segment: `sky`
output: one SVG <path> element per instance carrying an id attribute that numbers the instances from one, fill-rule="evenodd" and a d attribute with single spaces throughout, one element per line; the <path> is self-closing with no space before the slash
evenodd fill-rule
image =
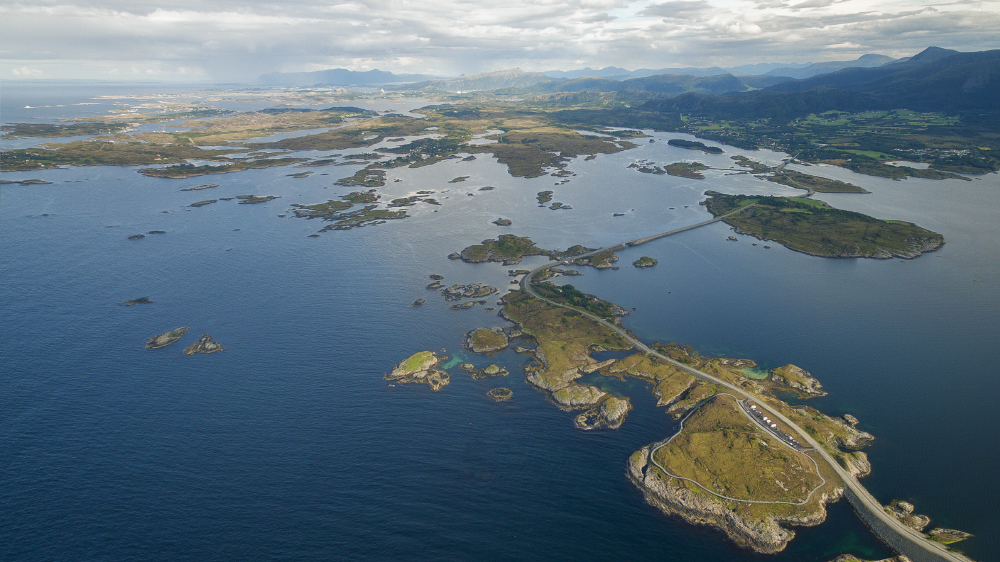
<path id="1" fill-rule="evenodd" d="M 310 0 L 110 0 L 3 0 L 0 4 L 0 79 L 75 79 L 245 82 L 271 71 L 299 72 L 331 68 L 372 69 L 451 76 L 518 67 L 528 71 L 565 70 L 614 66 L 630 69 L 649 68 L 731 66 L 768 62 L 812 62 L 850 60 L 867 53 L 906 57 L 933 45 L 966 52 L 1000 48 L 1000 1 L 948 0 L 535 0 L 474 1 L 462 0 L 356 0 L 345 2 Z"/>

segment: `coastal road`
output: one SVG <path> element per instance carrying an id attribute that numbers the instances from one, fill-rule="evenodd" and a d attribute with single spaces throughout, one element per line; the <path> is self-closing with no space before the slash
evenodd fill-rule
<path id="1" fill-rule="evenodd" d="M 697 224 L 587 252 L 559 262 L 544 264 L 533 269 L 520 280 L 520 287 L 534 297 L 554 306 L 572 309 L 609 328 L 628 341 L 637 349 L 671 364 L 701 380 L 725 387 L 743 400 L 752 398 L 759 408 L 784 423 L 801 437 L 803 441 L 812 447 L 840 478 L 854 496 L 851 502 L 855 509 L 867 511 L 861 517 L 877 534 L 895 550 L 916 562 L 972 562 L 968 558 L 948 550 L 943 545 L 929 540 L 922 534 L 904 525 L 896 518 L 886 513 L 882 505 L 821 446 L 814 438 L 777 410 L 733 384 L 675 360 L 652 349 L 621 327 L 588 312 L 555 302 L 538 294 L 531 285 L 530 280 L 540 271 L 559 264 L 568 265 L 575 260 L 613 250 L 620 250 L 717 222 L 746 208 L 742 207 L 730 213 Z"/>

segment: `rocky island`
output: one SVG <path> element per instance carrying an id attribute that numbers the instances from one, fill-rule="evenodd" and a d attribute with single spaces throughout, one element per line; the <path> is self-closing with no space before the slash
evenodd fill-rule
<path id="1" fill-rule="evenodd" d="M 195 342 L 183 350 L 183 353 L 190 356 L 199 353 L 207 354 L 222 351 L 225 349 L 219 343 L 215 342 L 209 334 L 205 334 Z"/>
<path id="2" fill-rule="evenodd" d="M 475 353 L 484 354 L 491 354 L 507 348 L 509 344 L 509 340 L 503 330 L 499 328 L 487 329 L 489 328 L 479 328 L 468 333 L 465 339 L 465 346 Z"/>
<path id="3" fill-rule="evenodd" d="M 701 142 L 697 141 L 690 141 L 682 139 L 668 139 L 668 145 L 691 150 L 700 150 L 708 154 L 720 154 L 724 151 L 721 148 L 708 146 Z"/>
<path id="4" fill-rule="evenodd" d="M 160 334 L 148 339 L 148 340 L 145 346 L 148 349 L 155 349 L 164 347 L 177 341 L 186 333 L 189 328 L 187 327 L 182 327 Z"/>
<path id="5" fill-rule="evenodd" d="M 461 251 L 459 255 L 462 260 L 468 263 L 500 262 L 504 265 L 517 265 L 524 256 L 545 255 L 551 255 L 549 251 L 539 248 L 529 238 L 521 237 L 511 234 L 502 234 L 495 240 L 487 239 L 480 244 L 467 247 Z"/>
<path id="6" fill-rule="evenodd" d="M 477 370 L 474 369 L 470 374 L 474 380 L 479 380 L 491 378 L 502 377 L 509 375 L 509 371 L 507 369 L 491 363 L 485 368 Z"/>
<path id="7" fill-rule="evenodd" d="M 768 378 L 775 386 L 782 388 L 788 389 L 798 394 L 802 397 L 816 397 L 825 396 L 828 394 L 822 389 L 822 385 L 808 372 L 794 365 L 788 365 L 770 370 Z"/>
<path id="8" fill-rule="evenodd" d="M 124 301 L 123 305 L 127 306 L 131 306 L 139 304 L 150 304 L 154 302 L 147 297 L 140 297 L 140 298 Z"/>
<path id="9" fill-rule="evenodd" d="M 741 546 L 765 553 L 781 551 L 795 534 L 780 524 L 817 525 L 825 519 L 825 503 L 839 499 L 843 491 L 836 486 L 832 470 L 780 442 L 747 418 L 730 395 L 720 394 L 707 400 L 683 419 L 681 431 L 665 441 L 642 448 L 631 456 L 628 463 L 628 476 L 643 492 L 649 503 L 690 523 L 710 526 L 720 529 L 732 540 Z"/>
<path id="10" fill-rule="evenodd" d="M 450 375 L 445 371 L 437 369 L 442 359 L 433 352 L 429 351 L 421 351 L 409 357 L 396 365 L 392 371 L 384 376 L 384 380 L 405 383 L 427 384 L 435 393 L 450 383 Z"/>
<path id="11" fill-rule="evenodd" d="M 667 165 L 664 169 L 668 175 L 683 177 L 691 179 L 705 179 L 704 175 L 699 173 L 710 168 L 699 162 L 679 162 Z"/>
<path id="12" fill-rule="evenodd" d="M 251 195 L 237 195 L 236 198 L 240 200 L 238 204 L 257 204 L 267 202 L 278 198 L 281 196 L 275 196 L 269 195 L 265 196 Z"/>
<path id="13" fill-rule="evenodd" d="M 638 260 L 634 261 L 632 265 L 637 268 L 650 268 L 655 266 L 658 264 L 658 260 L 647 256 L 641 256 Z"/>
<path id="14" fill-rule="evenodd" d="M 509 400 L 513 395 L 512 391 L 508 388 L 503 387 L 500 387 L 489 390 L 486 395 L 495 401 L 499 402 Z"/>

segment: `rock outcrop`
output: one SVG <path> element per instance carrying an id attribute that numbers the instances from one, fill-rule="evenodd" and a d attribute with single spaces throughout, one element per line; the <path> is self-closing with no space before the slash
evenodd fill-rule
<path id="1" fill-rule="evenodd" d="M 781 552 L 794 536 L 794 532 L 782 527 L 778 522 L 804 526 L 817 525 L 825 519 L 824 503 L 839 499 L 842 489 L 836 489 L 834 498 L 824 494 L 820 499 L 818 510 L 805 516 L 781 517 L 771 515 L 761 520 L 751 520 L 741 516 L 718 499 L 705 493 L 697 493 L 685 486 L 683 481 L 667 476 L 650 464 L 650 447 L 646 446 L 629 457 L 627 473 L 630 480 L 643 491 L 646 501 L 670 515 L 674 515 L 691 524 L 709 526 L 722 531 L 736 544 L 763 553 Z"/>
<path id="2" fill-rule="evenodd" d="M 209 334 L 204 334 L 200 339 L 184 349 L 183 353 L 190 356 L 196 353 L 201 353 L 205 354 L 218 352 L 224 350 L 221 344 L 215 342 Z"/>
<path id="3" fill-rule="evenodd" d="M 180 339 L 186 332 L 190 328 L 186 327 L 181 327 L 171 331 L 157 335 L 147 340 L 147 344 L 144 346 L 148 349 L 155 349 L 164 347 L 173 343 Z"/>
<path id="4" fill-rule="evenodd" d="M 943 544 L 949 544 L 970 538 L 974 535 L 958 530 L 943 528 L 935 528 L 928 533 L 929 537 L 934 540 Z"/>
<path id="5" fill-rule="evenodd" d="M 596 407 L 577 415 L 574 421 L 577 428 L 588 430 L 601 428 L 616 429 L 621 426 L 632 407 L 629 398 L 608 395 L 605 399 Z"/>
<path id="6" fill-rule="evenodd" d="M 510 372 L 506 369 L 495 364 L 491 364 L 484 368 L 479 370 L 473 370 L 471 373 L 472 378 L 478 380 L 490 378 L 507 376 Z"/>
<path id="7" fill-rule="evenodd" d="M 885 511 L 896 518 L 905 525 L 917 531 L 921 531 L 930 523 L 930 518 L 924 515 L 914 514 L 914 504 L 901 500 L 894 500 L 887 506 L 885 506 Z"/>
<path id="8" fill-rule="evenodd" d="M 841 453 L 840 457 L 846 470 L 855 478 L 860 478 L 871 474 L 871 465 L 867 457 L 866 453 L 859 451 L 848 453 Z"/>
<path id="9" fill-rule="evenodd" d="M 396 365 L 393 371 L 384 376 L 385 380 L 406 383 L 428 384 L 434 393 L 450 383 L 450 375 L 445 371 L 436 368 L 442 360 L 435 353 L 428 351 L 422 351 L 413 355 Z"/>
<path id="10" fill-rule="evenodd" d="M 825 396 L 827 393 L 822 389 L 822 385 L 808 372 L 794 365 L 789 364 L 769 371 L 769 380 L 777 386 L 787 388 L 805 397 L 814 397 Z"/>
<path id="11" fill-rule="evenodd" d="M 504 387 L 499 387 L 489 390 L 487 394 L 490 398 L 497 402 L 509 400 L 512 396 L 513 392 L 509 389 Z"/>
<path id="12" fill-rule="evenodd" d="M 484 354 L 497 352 L 507 348 L 509 344 L 509 340 L 501 328 L 497 327 L 493 328 L 479 328 L 468 333 L 465 339 L 465 347 L 476 353 Z"/>

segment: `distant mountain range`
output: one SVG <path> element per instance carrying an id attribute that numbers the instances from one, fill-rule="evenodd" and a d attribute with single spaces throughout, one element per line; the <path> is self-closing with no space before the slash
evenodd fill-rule
<path id="1" fill-rule="evenodd" d="M 530 90 L 538 92 L 576 92 L 585 91 L 614 92 L 623 91 L 646 92 L 667 95 L 676 95 L 688 92 L 696 92 L 706 94 L 720 94 L 730 92 L 739 92 L 764 88 L 790 80 L 792 78 L 769 76 L 747 76 L 737 77 L 727 73 L 718 75 L 700 76 L 685 74 L 662 74 L 645 77 L 620 80 L 609 78 L 595 78 L 591 77 L 541 83 Z"/>
<path id="2" fill-rule="evenodd" d="M 428 88 L 453 92 L 476 91 L 487 91 L 511 88 L 527 88 L 543 82 L 552 80 L 542 73 L 526 72 L 519 68 L 461 76 L 456 78 L 428 80 L 407 85 L 400 87 L 409 90 L 416 90 Z"/>
<path id="3" fill-rule="evenodd" d="M 794 64 L 767 63 L 726 68 L 715 67 L 703 68 L 689 67 L 629 70 L 617 67 L 608 67 L 596 70 L 590 68 L 568 71 L 548 71 L 541 73 L 524 72 L 520 68 L 451 78 L 443 78 L 419 74 L 396 74 L 387 71 L 373 70 L 364 72 L 336 69 L 308 72 L 266 74 L 259 77 L 256 83 L 266 86 L 286 86 L 297 87 L 320 86 L 367 86 L 409 83 L 411 88 L 418 89 L 429 87 L 450 91 L 487 90 L 502 88 L 525 88 L 548 80 L 573 80 L 583 78 L 601 78 L 607 80 L 628 80 L 663 75 L 680 75 L 698 77 L 720 76 L 729 74 L 737 76 L 784 76 L 792 78 L 805 78 L 850 67 L 874 67 L 894 60 L 883 55 L 867 54 L 854 61 Z M 614 91 L 613 87 L 601 91 Z"/>
<path id="4" fill-rule="evenodd" d="M 258 78 L 257 83 L 261 85 L 276 87 L 285 86 L 299 87 L 318 86 L 366 86 L 420 81 L 429 79 L 434 76 L 419 74 L 396 74 L 387 71 L 373 70 L 362 72 L 343 69 L 331 69 L 312 72 L 284 73 L 272 73 L 263 75 Z"/>
<path id="5" fill-rule="evenodd" d="M 633 71 L 617 67 L 608 67 L 596 70 L 589 68 L 570 71 L 546 71 L 542 74 L 554 79 L 574 79 L 591 77 L 622 80 L 668 74 L 698 76 L 704 77 L 730 74 L 736 76 L 781 76 L 800 79 L 852 67 L 875 67 L 894 61 L 891 57 L 875 54 L 866 54 L 853 61 L 834 61 L 818 63 L 765 63 L 724 68 L 720 67 L 699 68 L 695 67 L 686 67 L 651 69 L 640 69 Z"/>
<path id="6" fill-rule="evenodd" d="M 647 109 L 682 112 L 709 112 L 719 116 L 741 117 L 754 116 L 787 119 L 832 110 L 857 111 L 904 108 L 914 110 L 976 115 L 987 113 L 995 115 L 1000 109 L 1000 50 L 965 53 L 931 46 L 915 56 L 872 68 L 849 68 L 800 80 L 789 80 L 758 91 L 712 96 L 691 92 L 670 99 L 654 100 L 644 105 Z"/>
<path id="7" fill-rule="evenodd" d="M 652 98 L 644 107 L 651 110 L 689 113 L 710 112 L 717 116 L 738 118 L 752 116 L 784 119 L 835 109 L 849 111 L 902 108 L 950 113 L 987 112 L 995 115 L 1000 109 L 1000 50 L 965 53 L 931 46 L 915 56 L 896 60 L 880 55 L 865 55 L 856 60 L 768 68 L 763 75 L 739 75 L 719 69 L 670 69 L 629 71 L 617 67 L 541 73 L 512 69 L 444 79 L 412 74 L 398 74 L 376 70 L 361 72 L 338 69 L 304 73 L 279 73 L 264 75 L 258 80 L 260 84 L 288 86 L 333 85 L 383 86 L 406 90 L 440 90 L 452 92 L 509 90 L 513 93 L 606 92 L 642 93 L 638 97 Z M 756 71 L 764 70 L 760 65 L 754 65 Z"/>

